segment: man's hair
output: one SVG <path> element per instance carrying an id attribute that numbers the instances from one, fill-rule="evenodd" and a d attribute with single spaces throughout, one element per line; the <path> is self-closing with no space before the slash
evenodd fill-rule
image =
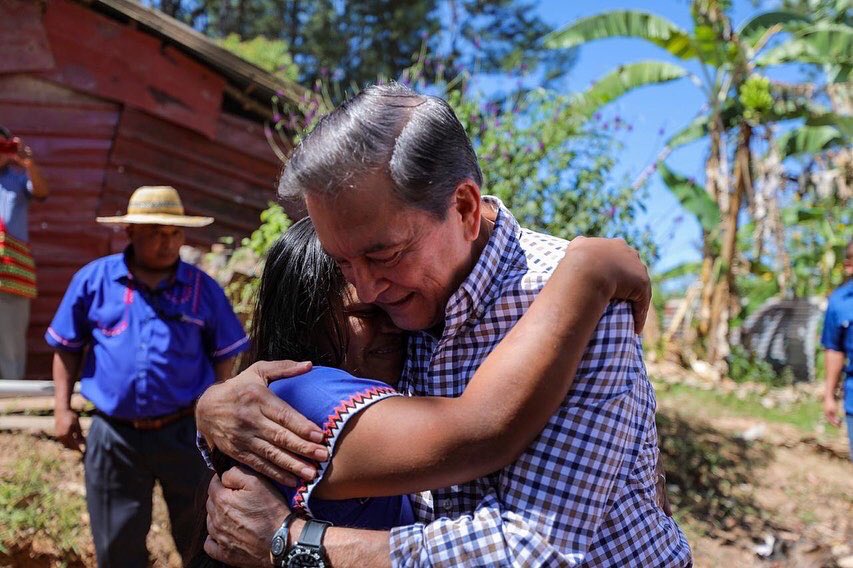
<path id="1" fill-rule="evenodd" d="M 853 239 L 848 242 L 845 252 L 846 252 L 846 258 L 849 260 L 853 260 Z"/>
<path id="2" fill-rule="evenodd" d="M 1 137 L 5 139 L 10 140 L 14 137 L 13 136 L 12 132 L 7 128 L 1 125 L 0 126 L 0 137 Z"/>
<path id="3" fill-rule="evenodd" d="M 353 187 L 368 175 L 385 174 L 391 181 L 395 194 L 406 204 L 428 212 L 441 219 L 445 216 L 452 195 L 458 185 L 466 180 L 482 185 L 482 174 L 475 152 L 464 128 L 447 102 L 438 97 L 421 95 L 398 83 L 370 86 L 344 103 L 319 121 L 316 126 L 295 149 L 281 176 L 278 192 L 283 200 L 302 199 L 306 193 L 334 195 Z"/>

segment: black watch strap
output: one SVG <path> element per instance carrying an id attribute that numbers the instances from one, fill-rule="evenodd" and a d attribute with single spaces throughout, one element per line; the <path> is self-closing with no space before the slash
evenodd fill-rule
<path id="1" fill-rule="evenodd" d="M 298 540 L 298 544 L 318 548 L 322 548 L 322 540 L 325 532 L 331 523 L 324 521 L 319 521 L 314 519 L 310 519 L 306 521 Z"/>

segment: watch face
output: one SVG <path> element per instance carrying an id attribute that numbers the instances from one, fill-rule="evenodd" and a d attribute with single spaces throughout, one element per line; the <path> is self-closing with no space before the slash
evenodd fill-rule
<path id="1" fill-rule="evenodd" d="M 284 550 L 285 544 L 284 539 L 280 536 L 275 536 L 272 541 L 271 546 L 271 551 L 274 556 L 280 556 Z"/>
<path id="2" fill-rule="evenodd" d="M 315 549 L 311 549 L 298 545 L 288 553 L 286 568 L 326 568 L 327 566 L 319 550 Z"/>

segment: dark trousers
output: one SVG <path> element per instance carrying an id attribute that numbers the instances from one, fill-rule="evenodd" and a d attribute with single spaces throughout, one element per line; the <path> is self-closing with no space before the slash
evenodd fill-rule
<path id="1" fill-rule="evenodd" d="M 210 476 L 195 444 L 196 428 L 192 415 L 158 430 L 141 431 L 94 415 L 87 438 L 84 462 L 87 504 L 99 568 L 128 568 L 149 566 L 146 537 L 151 525 L 154 481 L 160 481 L 168 508 L 173 536 L 179 553 L 185 558 L 191 543 L 197 517 L 195 509 L 200 486 Z"/>

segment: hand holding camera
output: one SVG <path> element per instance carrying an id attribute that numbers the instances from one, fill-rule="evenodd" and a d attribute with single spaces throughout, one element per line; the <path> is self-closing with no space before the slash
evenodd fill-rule
<path id="1" fill-rule="evenodd" d="M 20 138 L 16 137 L 9 139 L 4 139 L 0 138 L 0 154 L 10 155 L 11 161 L 24 168 L 29 168 L 32 160 L 32 151 L 30 147 L 23 143 Z"/>

